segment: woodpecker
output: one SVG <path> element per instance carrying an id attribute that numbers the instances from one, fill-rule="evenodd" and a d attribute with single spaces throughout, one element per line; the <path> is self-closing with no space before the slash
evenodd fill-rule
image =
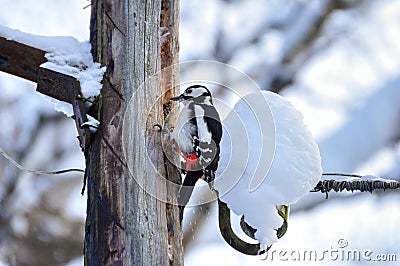
<path id="1" fill-rule="evenodd" d="M 179 152 L 185 162 L 182 172 L 186 174 L 183 183 L 179 192 L 178 202 L 181 207 L 181 221 L 183 216 L 183 209 L 188 202 L 194 188 L 195 183 L 200 179 L 204 179 L 212 189 L 216 168 L 217 170 L 220 154 L 220 143 L 222 135 L 222 127 L 219 115 L 213 104 L 211 93 L 204 85 L 194 85 L 187 88 L 181 95 L 170 98 L 170 100 L 179 101 L 184 105 L 179 115 L 174 129 L 171 135 L 172 141 L 176 143 Z"/>

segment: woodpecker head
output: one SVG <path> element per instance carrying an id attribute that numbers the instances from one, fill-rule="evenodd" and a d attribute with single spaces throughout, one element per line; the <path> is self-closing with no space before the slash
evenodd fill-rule
<path id="1" fill-rule="evenodd" d="M 170 100 L 177 101 L 181 101 L 192 100 L 197 101 L 195 100 L 208 101 L 212 102 L 211 101 L 211 94 L 210 92 L 205 86 L 201 85 L 195 85 L 188 87 L 181 95 L 174 97 L 170 98 Z"/>

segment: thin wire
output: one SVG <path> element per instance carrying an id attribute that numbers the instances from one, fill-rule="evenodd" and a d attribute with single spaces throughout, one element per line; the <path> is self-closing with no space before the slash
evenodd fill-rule
<path id="1" fill-rule="evenodd" d="M 338 176 L 351 177 L 362 178 L 362 176 L 360 175 L 353 174 L 337 173 L 324 173 L 321 175 L 326 176 Z"/>
<path id="2" fill-rule="evenodd" d="M 10 156 L 0 147 L 0 154 L 4 157 L 11 163 L 20 170 L 32 173 L 43 175 L 52 175 L 61 174 L 69 172 L 83 172 L 85 171 L 81 169 L 77 169 L 73 168 L 71 169 L 67 169 L 56 171 L 49 171 L 35 170 L 27 169 L 17 162 Z"/>

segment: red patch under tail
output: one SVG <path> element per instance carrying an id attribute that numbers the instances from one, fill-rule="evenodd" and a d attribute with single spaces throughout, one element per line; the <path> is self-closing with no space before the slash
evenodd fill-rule
<path id="1" fill-rule="evenodd" d="M 198 159 L 195 153 L 190 154 L 184 155 L 183 156 L 186 162 L 186 172 L 187 172 L 191 170 L 197 165 Z"/>

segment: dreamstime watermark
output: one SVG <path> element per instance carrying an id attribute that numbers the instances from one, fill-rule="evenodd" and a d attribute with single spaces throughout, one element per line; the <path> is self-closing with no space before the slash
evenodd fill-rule
<path id="1" fill-rule="evenodd" d="M 258 86 L 250 77 L 232 66 L 218 62 L 210 61 L 192 61 L 179 64 L 180 74 L 180 81 L 179 85 L 181 91 L 192 85 L 198 84 L 206 86 L 212 93 L 214 105 L 218 110 L 224 129 L 222 141 L 225 149 L 221 156 L 218 170 L 219 174 L 214 184 L 215 188 L 219 183 L 219 197 L 228 192 L 239 182 L 244 172 L 251 172 L 253 177 L 248 184 L 249 191 L 255 191 L 268 175 L 275 153 L 275 126 L 272 113 L 268 103 L 262 95 Z M 178 147 L 173 142 L 171 138 L 173 131 L 179 129 L 171 127 L 180 116 L 180 106 L 175 104 L 167 116 L 162 125 L 163 130 L 158 135 L 154 133 L 157 129 L 154 125 L 159 124 L 162 119 L 155 117 L 156 109 L 160 107 L 164 95 L 147 95 L 143 97 L 144 93 L 159 85 L 162 78 L 173 73 L 177 66 L 172 66 L 159 71 L 138 87 L 129 102 L 124 117 L 122 131 L 123 149 L 128 168 L 131 176 L 141 188 L 151 195 L 163 201 L 167 201 L 166 194 L 160 194 L 158 188 L 162 186 L 171 187 L 168 191 L 179 190 L 179 185 L 166 179 L 165 172 L 158 170 L 159 156 L 153 144 L 161 139 L 164 154 L 168 160 L 178 168 L 182 168 Z M 233 110 L 234 104 L 240 99 L 245 99 L 246 112 L 251 114 L 243 118 L 239 112 Z M 150 169 L 147 176 L 138 172 L 137 164 L 146 165 L 146 169 Z M 198 199 L 190 205 L 199 205 L 215 200 L 215 198 Z M 141 147 L 145 147 L 147 156 L 145 160 L 135 155 L 140 152 Z M 146 119 L 146 124 L 137 123 L 138 118 L 143 118 L 144 115 Z M 252 160 L 253 169 L 248 169 L 249 159 Z M 228 176 L 224 178 L 225 169 L 229 169 Z M 204 182 L 200 182 L 199 186 L 209 186 Z M 186 117 L 187 122 L 194 117 Z M 268 135 L 268 142 L 264 137 Z M 250 130 L 249 126 L 250 121 L 252 126 Z"/>
<path id="2" fill-rule="evenodd" d="M 394 262 L 398 260 L 398 256 L 394 253 L 377 253 L 370 249 L 363 249 L 353 248 L 349 247 L 349 242 L 345 239 L 339 239 L 336 247 L 331 247 L 327 249 L 319 250 L 311 249 L 297 250 L 293 249 L 293 250 L 286 249 L 278 250 L 272 249 L 258 256 L 260 260 L 267 261 L 301 261 L 305 262 L 320 261 L 324 261 L 328 260 L 333 261 L 362 261 L 385 262 Z"/>

